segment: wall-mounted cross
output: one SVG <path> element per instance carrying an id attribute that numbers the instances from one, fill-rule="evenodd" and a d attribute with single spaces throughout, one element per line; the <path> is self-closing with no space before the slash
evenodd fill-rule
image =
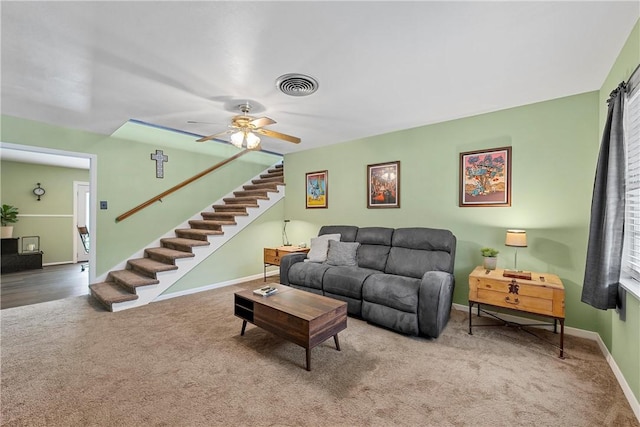
<path id="1" fill-rule="evenodd" d="M 156 150 L 155 154 L 151 153 L 151 160 L 155 160 L 156 162 L 156 178 L 163 178 L 164 176 L 164 171 L 163 164 L 169 160 L 167 155 L 164 155 L 162 150 Z"/>

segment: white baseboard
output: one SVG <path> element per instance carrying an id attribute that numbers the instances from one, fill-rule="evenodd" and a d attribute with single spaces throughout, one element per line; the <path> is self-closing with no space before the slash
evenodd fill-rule
<path id="1" fill-rule="evenodd" d="M 175 292 L 167 294 L 163 294 L 156 298 L 153 302 L 165 300 L 177 297 L 189 295 L 205 291 L 207 291 L 224 287 L 234 285 L 248 281 L 258 279 L 264 277 L 262 273 L 253 275 L 208 285 L 201 287 L 189 289 L 182 291 Z M 272 271 L 268 271 L 266 275 L 270 276 L 279 274 L 279 270 Z"/>
<path id="2" fill-rule="evenodd" d="M 565 327 L 565 334 L 596 341 L 602 353 L 609 365 L 622 389 L 624 394 L 628 401 L 638 421 L 640 421 L 640 401 L 636 398 L 614 359 L 598 333 L 571 327 Z M 532 321 L 526 318 L 489 310 L 484 310 L 490 313 L 497 314 L 504 320 L 512 322 L 525 324 Z M 468 305 L 458 304 L 454 303 L 452 308 L 468 313 L 469 309 Z M 545 328 L 543 325 L 538 327 Z"/>

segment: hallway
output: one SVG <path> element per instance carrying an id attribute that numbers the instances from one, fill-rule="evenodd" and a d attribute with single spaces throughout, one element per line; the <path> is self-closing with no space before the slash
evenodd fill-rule
<path id="1" fill-rule="evenodd" d="M 46 266 L 40 270 L 31 270 L 5 274 L 0 275 L 0 301 L 1 309 L 11 308 L 67 298 L 67 297 L 85 295 L 89 293 L 88 269 L 81 271 L 80 264 L 66 264 L 62 265 Z"/>

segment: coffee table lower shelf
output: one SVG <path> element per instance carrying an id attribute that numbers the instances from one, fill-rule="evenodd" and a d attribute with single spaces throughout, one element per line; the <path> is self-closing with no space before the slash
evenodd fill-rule
<path id="1" fill-rule="evenodd" d="M 254 294 L 250 289 L 234 293 L 234 314 L 243 320 L 241 331 L 241 337 L 245 332 L 247 323 L 251 323 L 276 335 L 302 347 L 306 350 L 306 370 L 311 371 L 311 349 L 322 343 L 331 337 L 334 338 L 336 349 L 340 351 L 338 333 L 347 327 L 347 304 L 341 301 L 276 284 L 277 292 L 270 296 L 266 297 Z"/>

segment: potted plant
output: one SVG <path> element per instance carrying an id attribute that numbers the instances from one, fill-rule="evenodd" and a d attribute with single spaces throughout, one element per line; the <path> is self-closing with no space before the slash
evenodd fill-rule
<path id="1" fill-rule="evenodd" d="M 483 266 L 486 270 L 495 270 L 497 266 L 497 256 L 499 251 L 493 248 L 484 247 L 480 250 L 483 257 L 484 257 Z"/>
<path id="2" fill-rule="evenodd" d="M 11 205 L 3 204 L 0 210 L 0 217 L 1 227 L 0 231 L 1 235 L 1 238 L 11 238 L 13 233 L 13 226 L 8 224 L 17 223 L 18 208 Z"/>

